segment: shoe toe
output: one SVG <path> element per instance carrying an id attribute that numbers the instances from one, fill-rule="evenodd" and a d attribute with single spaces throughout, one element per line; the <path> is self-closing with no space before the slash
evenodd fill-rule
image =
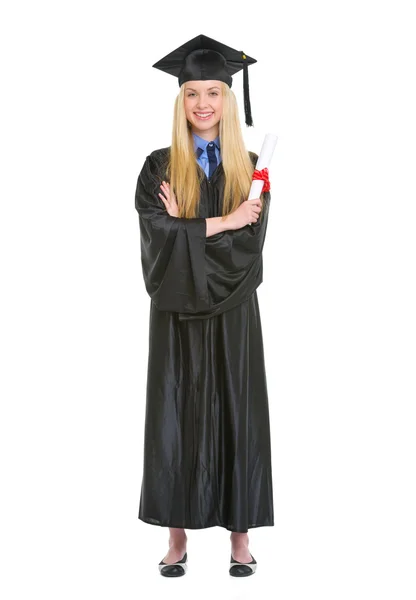
<path id="1" fill-rule="evenodd" d="M 239 577 L 243 577 L 251 575 L 255 572 L 257 567 L 257 562 L 251 554 L 252 560 L 250 563 L 242 563 L 234 559 L 232 555 L 231 555 L 229 572 L 231 576 Z"/>
<path id="2" fill-rule="evenodd" d="M 169 564 L 164 563 L 163 560 L 159 563 L 159 570 L 161 575 L 168 577 L 176 577 L 181 576 L 185 574 L 187 569 L 187 554 L 185 551 L 183 558 L 175 563 Z"/>
<path id="3" fill-rule="evenodd" d="M 185 574 L 185 571 L 183 567 L 179 565 L 166 565 L 166 566 L 162 568 L 160 572 L 164 576 L 170 577 L 174 577 L 181 576 Z"/>
<path id="4" fill-rule="evenodd" d="M 253 574 L 254 572 L 249 566 L 245 565 L 233 565 L 230 569 L 230 575 L 238 577 L 248 576 Z"/>

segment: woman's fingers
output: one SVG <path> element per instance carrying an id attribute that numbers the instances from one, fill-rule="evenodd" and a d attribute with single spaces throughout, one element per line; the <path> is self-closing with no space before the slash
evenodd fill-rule
<path id="1" fill-rule="evenodd" d="M 163 191 L 164 196 L 160 193 L 158 194 L 164 201 L 169 203 L 170 201 L 170 192 L 169 187 L 165 185 L 165 182 L 162 182 L 161 186 L 160 184 L 160 187 Z M 166 197 L 166 198 L 164 197 L 165 195 Z"/>
<path id="2" fill-rule="evenodd" d="M 247 200 L 246 202 L 248 202 L 251 206 L 252 208 L 257 207 L 262 208 L 262 200 L 258 198 L 258 199 Z"/>
<path id="3" fill-rule="evenodd" d="M 171 185 L 167 182 L 163 181 L 160 187 L 162 188 L 164 193 L 167 197 L 169 201 L 176 205 L 177 203 L 175 194 L 171 191 L 170 186 Z"/>
<path id="4" fill-rule="evenodd" d="M 170 186 L 168 182 L 162 181 L 160 187 L 163 192 L 158 194 L 163 201 L 166 209 L 171 216 L 178 216 L 178 209 L 174 193 L 170 190 Z"/>
<path id="5" fill-rule="evenodd" d="M 161 185 L 160 184 L 160 188 L 162 188 L 163 192 L 168 199 L 171 200 L 171 195 L 173 200 L 174 196 L 172 192 L 171 194 L 169 183 L 163 181 Z"/>
<path id="6" fill-rule="evenodd" d="M 166 209 L 169 209 L 170 205 L 170 202 L 160 193 L 158 194 L 161 199 L 162 200 L 164 204 Z"/>

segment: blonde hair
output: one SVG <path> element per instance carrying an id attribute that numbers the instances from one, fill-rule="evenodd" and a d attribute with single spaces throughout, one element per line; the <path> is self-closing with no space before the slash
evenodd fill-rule
<path id="1" fill-rule="evenodd" d="M 223 95 L 223 109 L 219 127 L 220 149 L 225 178 L 222 218 L 237 209 L 241 202 L 247 199 L 249 194 L 254 166 L 244 144 L 239 117 L 237 101 L 234 93 L 226 83 L 220 81 Z M 200 185 L 204 177 L 203 173 L 198 170 L 193 141 L 192 130 L 189 126 L 184 107 L 184 98 L 186 82 L 181 87 L 175 102 L 172 135 L 172 141 L 167 168 L 167 177 L 174 192 L 177 200 L 180 217 L 193 218 L 198 214 L 197 208 L 200 198 Z"/>

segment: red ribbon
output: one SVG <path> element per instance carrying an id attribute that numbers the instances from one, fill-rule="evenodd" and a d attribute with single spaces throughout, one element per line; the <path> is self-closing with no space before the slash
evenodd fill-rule
<path id="1" fill-rule="evenodd" d="M 270 185 L 268 168 L 263 168 L 263 169 L 259 171 L 259 170 L 255 169 L 253 173 L 252 180 L 263 180 L 264 182 L 262 192 L 266 192 L 270 191 Z"/>

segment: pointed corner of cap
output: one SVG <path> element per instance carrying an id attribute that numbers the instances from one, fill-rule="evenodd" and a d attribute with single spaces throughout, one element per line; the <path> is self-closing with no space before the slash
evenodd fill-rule
<path id="1" fill-rule="evenodd" d="M 247 55 L 242 51 L 241 52 L 241 57 L 243 64 L 245 63 L 249 64 L 253 64 L 257 62 L 257 60 Z"/>

